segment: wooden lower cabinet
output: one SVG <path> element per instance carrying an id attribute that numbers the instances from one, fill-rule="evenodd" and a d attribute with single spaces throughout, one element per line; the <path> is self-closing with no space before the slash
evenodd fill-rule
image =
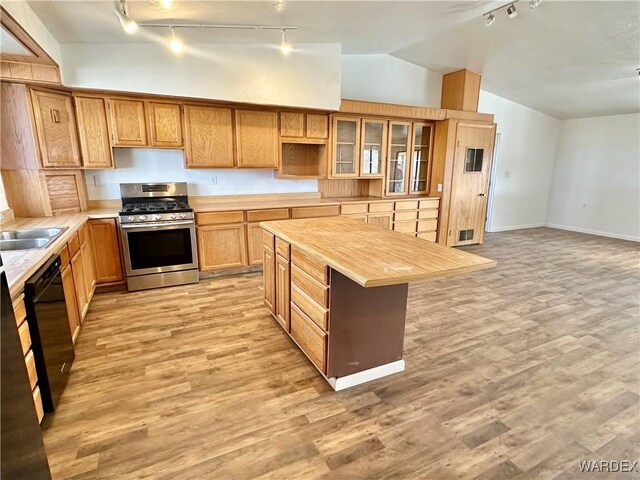
<path id="1" fill-rule="evenodd" d="M 295 304 L 291 306 L 291 335 L 308 357 L 317 367 L 322 373 L 326 373 L 327 334 L 320 328 L 303 312 Z"/>
<path id="2" fill-rule="evenodd" d="M 391 229 L 392 219 L 392 213 L 369 213 L 367 219 L 367 223 L 377 225 L 387 229 Z"/>
<path id="3" fill-rule="evenodd" d="M 247 266 L 247 258 L 245 228 L 244 224 L 221 225 L 197 226 L 197 235 L 200 271 L 210 271 Z"/>
<path id="4" fill-rule="evenodd" d="M 275 277 L 276 265 L 274 250 L 266 245 L 263 246 L 263 277 L 264 297 L 264 301 L 272 314 L 275 315 L 276 307 L 276 281 Z"/>
<path id="5" fill-rule="evenodd" d="M 290 269 L 289 260 L 276 253 L 276 272 L 275 276 L 276 280 L 276 305 L 275 318 L 288 333 L 290 330 Z"/>
<path id="6" fill-rule="evenodd" d="M 67 265 L 61 272 L 62 283 L 64 292 L 71 336 L 74 343 L 75 343 L 80 330 L 80 326 L 76 290 L 73 277 L 71 265 Z"/>
<path id="7" fill-rule="evenodd" d="M 247 223 L 247 240 L 248 262 L 249 265 L 260 265 L 263 261 L 263 251 L 262 234 L 263 230 L 258 223 Z"/>
<path id="8" fill-rule="evenodd" d="M 92 245 L 90 241 L 86 241 L 81 247 L 84 276 L 84 284 L 87 301 L 87 309 L 94 295 L 96 286 L 96 278 L 93 258 L 94 258 Z"/>
<path id="9" fill-rule="evenodd" d="M 76 294 L 77 310 L 80 323 L 83 321 L 89 306 L 89 301 L 87 295 L 87 287 L 83 254 L 83 250 L 81 247 L 71 259 L 70 263 L 73 276 L 74 287 Z"/>
<path id="10" fill-rule="evenodd" d="M 104 284 L 123 283 L 124 279 L 122 268 L 121 253 L 119 238 L 117 228 L 116 219 L 96 219 L 88 221 L 92 248 L 93 252 L 99 252 L 99 255 L 94 255 L 94 266 L 96 281 L 98 285 Z"/>

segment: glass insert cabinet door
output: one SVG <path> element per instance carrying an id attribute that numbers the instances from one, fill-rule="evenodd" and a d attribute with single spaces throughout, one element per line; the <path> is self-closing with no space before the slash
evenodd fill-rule
<path id="1" fill-rule="evenodd" d="M 361 144 L 360 175 L 364 177 L 379 177 L 383 175 L 383 168 L 386 155 L 386 140 L 387 132 L 386 121 L 367 119 L 362 119 L 361 126 L 362 133 Z"/>
<path id="2" fill-rule="evenodd" d="M 424 193 L 428 191 L 428 181 L 431 141 L 433 128 L 431 124 L 414 123 L 413 128 L 413 140 L 411 166 L 410 193 Z"/>
<path id="3" fill-rule="evenodd" d="M 359 172 L 359 161 L 360 121 L 358 118 L 341 117 L 334 117 L 334 146 L 333 169 L 333 176 L 353 177 L 357 177 Z"/>
<path id="4" fill-rule="evenodd" d="M 408 157 L 411 127 L 411 123 L 407 122 L 390 122 L 389 127 L 388 157 L 387 172 L 387 195 L 402 195 L 407 193 L 407 184 L 409 169 L 409 161 Z"/>

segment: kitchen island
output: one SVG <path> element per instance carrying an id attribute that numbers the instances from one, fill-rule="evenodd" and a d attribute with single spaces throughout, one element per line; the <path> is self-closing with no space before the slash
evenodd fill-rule
<path id="1" fill-rule="evenodd" d="M 318 218 L 262 222 L 264 251 L 264 298 L 274 317 L 336 391 L 404 370 L 403 349 L 408 283 L 495 267 L 495 261 L 345 217 Z"/>

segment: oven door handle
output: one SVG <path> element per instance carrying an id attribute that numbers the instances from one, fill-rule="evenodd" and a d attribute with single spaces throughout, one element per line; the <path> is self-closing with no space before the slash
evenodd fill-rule
<path id="1" fill-rule="evenodd" d="M 169 222 L 155 223 L 149 223 L 123 224 L 119 225 L 124 229 L 148 229 L 152 228 L 154 229 L 169 226 L 194 225 L 194 220 L 186 220 L 184 221 Z"/>

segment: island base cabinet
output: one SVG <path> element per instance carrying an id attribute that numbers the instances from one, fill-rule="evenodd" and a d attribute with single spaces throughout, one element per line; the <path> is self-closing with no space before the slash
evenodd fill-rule
<path id="1" fill-rule="evenodd" d="M 276 285 L 275 287 L 275 263 L 276 261 L 273 249 L 269 247 L 265 244 L 263 247 L 263 278 L 264 300 L 265 304 L 269 309 L 272 315 L 275 315 Z"/>
<path id="2" fill-rule="evenodd" d="M 275 317 L 285 331 L 290 332 L 290 265 L 288 259 L 276 253 L 276 308 Z"/>

